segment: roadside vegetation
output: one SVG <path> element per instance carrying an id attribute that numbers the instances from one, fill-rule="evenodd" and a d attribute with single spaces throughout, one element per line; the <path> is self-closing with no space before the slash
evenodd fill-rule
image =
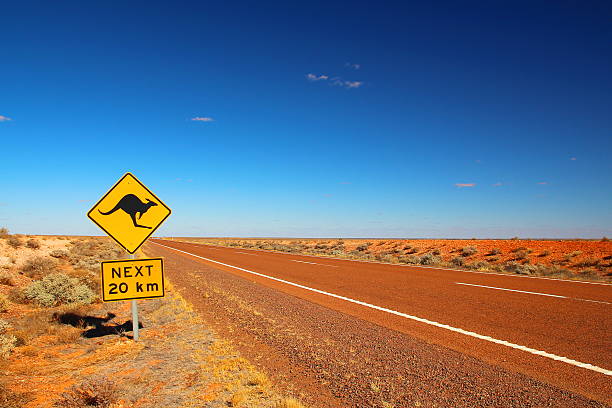
<path id="1" fill-rule="evenodd" d="M 605 238 L 599 241 L 576 240 L 572 241 L 522 240 L 516 238 L 508 240 L 384 240 L 330 239 L 326 240 L 308 239 L 258 239 L 185 238 L 181 240 L 231 247 L 276 251 L 288 253 L 323 256 L 396 264 L 429 266 L 490 272 L 552 277 L 552 278 L 612 281 L 612 244 Z"/>
<path id="2" fill-rule="evenodd" d="M 206 406 L 217 407 L 283 407 L 304 408 L 297 400 L 281 397 L 266 376 L 235 352 L 230 343 L 221 339 L 205 325 L 168 282 L 166 298 L 140 301 L 141 341 L 137 343 L 131 340 L 131 316 L 129 302 L 104 303 L 99 299 L 99 261 L 124 258 L 124 253 L 108 238 L 34 237 L 12 235 L 4 228 L 0 228 L 0 408 L 35 407 L 83 408 L 90 407 L 105 407 L 109 408 Z"/>

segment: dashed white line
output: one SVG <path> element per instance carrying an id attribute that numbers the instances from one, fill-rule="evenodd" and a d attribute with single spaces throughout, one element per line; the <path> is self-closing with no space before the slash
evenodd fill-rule
<path id="1" fill-rule="evenodd" d="M 496 287 L 488 286 L 484 285 L 472 284 L 460 282 L 455 282 L 455 284 L 469 286 L 478 287 L 497 290 L 522 293 L 543 296 L 558 298 L 575 300 L 589 302 L 607 304 L 612 304 L 608 302 L 578 298 L 569 297 L 567 296 L 550 294 L 544 293 L 527 291 Z"/>
<path id="2" fill-rule="evenodd" d="M 588 363 L 585 363 L 544 351 L 516 344 L 503 340 L 496 339 L 491 337 L 441 323 L 422 318 L 350 298 L 303 285 L 288 281 L 217 261 L 164 245 L 155 242 L 155 244 L 163 247 L 214 263 L 268 279 L 338 299 L 405 318 L 465 335 L 529 353 L 583 368 L 609 376 L 612 376 L 612 370 L 605 369 Z"/>
<path id="3" fill-rule="evenodd" d="M 333 267 L 337 268 L 338 266 L 333 265 L 323 264 L 311 262 L 296 260 L 290 260 L 290 261 L 302 263 L 316 265 L 324 266 L 329 267 Z"/>

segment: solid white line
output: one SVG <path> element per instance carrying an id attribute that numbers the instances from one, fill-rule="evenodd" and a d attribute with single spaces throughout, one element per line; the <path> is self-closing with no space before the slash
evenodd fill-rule
<path id="1" fill-rule="evenodd" d="M 324 266 L 329 267 L 335 267 L 337 268 L 339 266 L 332 265 L 322 264 L 311 262 L 296 260 L 290 260 L 290 261 L 302 263 L 316 265 Z"/>
<path id="2" fill-rule="evenodd" d="M 446 268 L 431 266 L 414 265 L 404 264 L 394 264 L 382 262 L 350 259 L 334 257 L 328 257 L 305 254 L 300 254 L 300 256 L 309 257 L 314 257 L 320 259 L 329 259 L 352 262 L 376 264 L 401 267 L 408 267 L 420 269 L 430 269 L 448 271 L 468 273 L 476 274 L 493 275 L 518 278 L 526 278 L 546 280 L 583 284 L 610 286 L 612 286 L 612 283 L 585 281 L 565 279 L 544 277 L 540 276 L 531 276 L 506 273 L 487 272 L 477 271 L 472 271 L 460 269 Z M 276 253 L 286 255 L 291 255 L 290 253 L 273 250 L 267 250 L 244 248 L 244 250 L 271 253 Z M 172 241 L 175 242 L 180 242 L 210 247 L 214 246 L 212 244 L 196 243 L 185 241 Z M 232 249 L 235 247 L 229 247 L 217 245 L 218 248 Z"/>
<path id="3" fill-rule="evenodd" d="M 197 255 L 161 244 L 155 243 L 155 244 L 211 262 L 265 278 L 310 291 L 339 299 L 366 307 L 402 317 L 465 335 L 523 351 L 586 369 L 606 375 L 612 376 L 612 370 L 608 370 L 591 364 L 585 363 L 543 351 L 501 340 L 444 324 L 382 307 L 346 297 L 277 278 L 242 268 L 217 261 Z"/>
<path id="4" fill-rule="evenodd" d="M 522 293 L 536 295 L 551 297 L 566 299 L 598 303 L 607 304 L 612 304 L 608 302 L 586 299 L 576 298 L 559 295 L 549 294 L 544 293 L 527 291 L 510 289 L 474 284 L 465 283 L 459 282 L 455 282 L 455 284 L 462 285 L 478 287 L 506 291 Z"/>

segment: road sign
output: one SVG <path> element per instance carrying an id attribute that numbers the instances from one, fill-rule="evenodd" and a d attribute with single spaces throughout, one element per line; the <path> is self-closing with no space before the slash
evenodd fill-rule
<path id="1" fill-rule="evenodd" d="M 128 300 L 164 297 L 163 261 L 160 257 L 151 259 L 124 260 L 104 261 L 101 264 L 102 282 L 102 297 L 104 302 L 113 301 Z"/>
<path id="2" fill-rule="evenodd" d="M 171 213 L 170 209 L 134 176 L 130 173 L 126 173 L 94 206 L 88 213 L 88 217 L 127 251 L 132 254 L 144 243 Z"/>

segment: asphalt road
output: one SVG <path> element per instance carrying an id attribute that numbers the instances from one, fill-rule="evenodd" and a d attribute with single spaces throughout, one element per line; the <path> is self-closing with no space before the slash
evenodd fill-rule
<path id="1" fill-rule="evenodd" d="M 252 283 L 270 288 L 430 343 L 450 349 L 511 372 L 519 373 L 547 384 L 609 404 L 612 400 L 612 285 L 409 266 L 393 265 L 196 244 L 155 239 L 152 247 L 166 250 L 247 279 Z"/>

